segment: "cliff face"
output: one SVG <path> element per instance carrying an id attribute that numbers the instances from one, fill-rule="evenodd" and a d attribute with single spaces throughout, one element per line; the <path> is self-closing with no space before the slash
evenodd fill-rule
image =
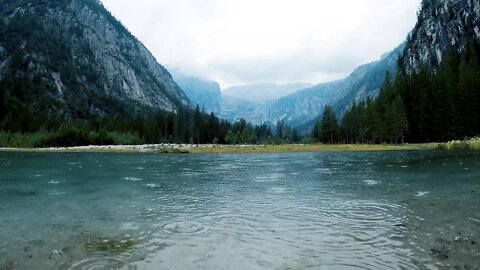
<path id="1" fill-rule="evenodd" d="M 309 84 L 303 83 L 277 84 L 273 83 L 256 83 L 254 84 L 249 84 L 231 87 L 223 90 L 223 94 L 229 97 L 246 100 L 254 103 L 258 103 L 263 104 L 280 98 L 294 93 L 300 90 L 308 88 L 314 86 Z"/>
<path id="2" fill-rule="evenodd" d="M 190 99 L 192 105 L 198 105 L 208 113 L 213 112 L 217 115 L 220 110 L 222 96 L 220 86 L 218 83 L 211 81 L 190 76 L 174 75 L 174 79 Z"/>
<path id="3" fill-rule="evenodd" d="M 160 65 L 148 50 L 133 36 L 96 0 L 39 0 L 35 1 L 17 0 L 0 0 L 0 79 L 23 81 L 27 83 L 34 81 L 33 85 L 41 88 L 34 98 L 28 93 L 24 93 L 25 99 L 30 101 L 30 106 L 37 106 L 36 97 L 40 96 L 49 99 L 54 108 L 49 110 L 59 110 L 68 114 L 75 110 L 85 110 L 102 114 L 114 113 L 111 103 L 116 103 L 121 107 L 123 103 L 135 104 L 167 111 L 175 111 L 181 105 L 188 105 L 189 101 L 187 97 L 174 81 L 168 71 Z"/>
<path id="4" fill-rule="evenodd" d="M 464 52 L 467 47 L 467 43 L 472 38 L 478 42 L 480 39 L 480 1 L 476 0 L 424 0 L 420 11 L 418 15 L 418 21 L 416 26 L 409 36 L 406 49 L 401 61 L 403 65 L 408 73 L 419 70 L 422 65 L 425 65 L 432 70 L 438 63 L 442 61 L 446 51 L 450 48 L 460 53 Z"/>

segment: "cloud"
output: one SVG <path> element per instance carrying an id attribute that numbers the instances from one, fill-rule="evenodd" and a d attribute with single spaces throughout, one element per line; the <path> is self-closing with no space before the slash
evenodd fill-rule
<path id="1" fill-rule="evenodd" d="M 103 0 L 104 5 L 118 18 L 150 49 L 160 63 L 183 72 L 215 80 L 226 86 L 238 84 L 258 82 L 303 82 L 316 83 L 339 78 L 348 74 L 357 66 L 377 59 L 384 53 L 393 49 L 402 42 L 415 23 L 417 10 L 421 0 L 338 0 L 334 1 L 314 0 L 163 0 Z"/>

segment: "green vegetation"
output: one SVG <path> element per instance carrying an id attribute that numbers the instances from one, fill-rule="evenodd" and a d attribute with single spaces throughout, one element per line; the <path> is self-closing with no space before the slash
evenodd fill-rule
<path id="1" fill-rule="evenodd" d="M 269 145 L 226 145 L 218 144 L 196 145 L 171 145 L 167 144 L 163 145 L 124 146 L 102 146 L 63 148 L 65 147 L 55 148 L 19 148 L 14 151 L 37 152 L 89 152 L 112 153 L 135 153 L 144 152 L 162 154 L 209 154 L 232 153 L 243 153 L 247 154 L 254 153 L 276 153 L 299 152 L 349 152 L 394 151 L 461 151 L 480 150 L 480 138 L 463 141 L 454 141 L 446 143 L 412 144 L 291 144 Z M 4 149 L 0 149 L 0 151 L 12 151 L 14 150 Z"/>
<path id="2" fill-rule="evenodd" d="M 433 150 L 438 145 L 429 145 L 425 144 L 421 145 L 379 145 L 381 144 L 373 145 L 359 144 L 355 145 L 329 144 L 283 144 L 281 145 L 240 145 L 236 146 L 222 145 L 212 145 L 184 148 L 183 150 L 196 154 L 201 153 L 246 153 L 244 154 L 253 153 L 276 153 L 299 152 L 344 152 L 367 151 L 398 151 L 402 150 L 406 151 L 411 150 Z"/>
<path id="3" fill-rule="evenodd" d="M 93 131 L 85 131 L 75 127 L 68 127 L 62 126 L 58 131 L 41 131 L 34 133 L 28 133 L 24 134 L 18 133 L 12 133 L 0 132 L 0 147 L 27 148 L 57 147 L 64 146 L 100 145 L 134 145 L 141 144 L 142 140 L 136 135 L 125 133 L 107 132 L 103 130 L 99 132 Z"/>
<path id="4" fill-rule="evenodd" d="M 105 252 L 113 252 L 122 253 L 130 251 L 134 248 L 135 242 L 130 238 L 118 238 L 106 237 L 89 233 L 82 233 L 81 244 L 83 249 L 86 253 Z"/>
<path id="5" fill-rule="evenodd" d="M 387 72 L 384 83 L 376 100 L 368 99 L 364 102 L 358 103 L 354 102 L 339 123 L 331 107 L 326 106 L 322 119 L 318 121 L 312 133 L 314 141 L 326 143 L 344 143 L 357 144 L 388 143 L 395 144 L 407 142 L 416 143 L 443 142 L 471 138 L 480 134 L 480 46 L 472 42 L 465 53 L 459 54 L 449 51 L 433 73 L 428 71 L 427 67 L 423 67 L 417 72 L 410 74 L 400 68 L 400 71 L 395 79 Z"/>
<path id="6" fill-rule="evenodd" d="M 282 137 L 273 136 L 270 128 L 265 124 L 257 126 L 250 125 L 243 119 L 232 124 L 218 118 L 213 114 L 208 114 L 201 112 L 198 107 L 194 110 L 184 106 L 176 113 L 170 113 L 145 109 L 134 114 L 124 113 L 117 113 L 112 116 L 93 116 L 89 119 L 80 119 L 62 122 L 53 120 L 40 125 L 38 129 L 22 129 L 16 120 L 14 126 L 9 125 L 4 121 L 0 129 L 0 147 L 29 148 L 56 147 L 67 147 L 93 145 L 129 145 L 171 143 L 206 144 L 210 143 L 225 144 L 256 144 L 263 143 L 278 144 L 286 142 L 290 142 L 290 138 L 300 139 L 295 132 L 291 132 L 289 127 L 281 123 L 280 127 L 284 129 L 281 134 Z"/>
<path id="7" fill-rule="evenodd" d="M 477 137 L 469 140 L 457 141 L 450 141 L 452 142 L 438 144 L 436 148 L 438 150 L 458 150 L 462 151 L 467 150 L 480 150 L 480 137 Z"/>

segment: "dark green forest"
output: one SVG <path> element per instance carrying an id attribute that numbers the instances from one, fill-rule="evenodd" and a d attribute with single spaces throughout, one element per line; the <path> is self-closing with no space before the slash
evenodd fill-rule
<path id="1" fill-rule="evenodd" d="M 37 118 L 31 115 L 24 119 L 4 117 L 0 134 L 0 147 L 43 147 L 97 145 L 128 144 L 186 143 L 195 144 L 205 144 L 209 143 L 222 144 L 276 144 L 298 142 L 300 138 L 296 130 L 280 121 L 274 134 L 271 127 L 265 124 L 253 126 L 242 119 L 233 123 L 218 118 L 213 113 L 208 114 L 200 110 L 198 106 L 194 109 L 187 107 L 181 107 L 176 113 L 157 111 L 150 109 L 138 112 L 134 115 L 126 113 L 117 113 L 112 116 L 95 116 L 85 119 L 66 120 L 62 121 L 55 117 L 41 124 L 41 119 L 45 119 L 41 114 Z M 31 129 L 31 122 L 39 123 L 38 129 Z M 22 129 L 26 126 L 30 129 Z"/>
<path id="2" fill-rule="evenodd" d="M 312 132 L 312 136 L 315 141 L 326 143 L 417 143 L 440 142 L 470 138 L 480 135 L 480 47 L 476 44 L 470 43 L 465 52 L 461 54 L 448 50 L 443 60 L 433 72 L 426 67 L 422 67 L 416 72 L 409 74 L 399 65 L 399 71 L 396 78 L 392 78 L 391 74 L 387 73 L 379 94 L 375 100 L 369 99 L 358 103 L 354 102 L 341 119 L 337 119 L 332 107 L 326 106 L 322 118 L 316 124 Z"/>

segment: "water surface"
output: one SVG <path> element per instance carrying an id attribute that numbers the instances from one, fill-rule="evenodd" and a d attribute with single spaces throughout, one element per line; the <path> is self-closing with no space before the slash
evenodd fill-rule
<path id="1" fill-rule="evenodd" d="M 17 269 L 441 269 L 445 268 L 480 269 L 480 158 L 479 154 L 452 154 L 437 152 L 362 152 L 356 153 L 307 153 L 238 155 L 86 154 L 0 153 L 0 268 L 13 266 Z"/>

